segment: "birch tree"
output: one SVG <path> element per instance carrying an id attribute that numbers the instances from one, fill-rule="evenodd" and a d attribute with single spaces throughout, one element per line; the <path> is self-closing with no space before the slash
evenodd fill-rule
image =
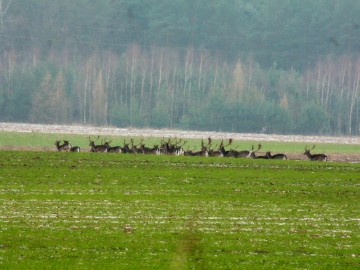
<path id="1" fill-rule="evenodd" d="M 11 4 L 13 0 L 0 0 L 0 32 L 1 34 L 5 32 L 6 28 L 6 16 L 10 7 Z"/>

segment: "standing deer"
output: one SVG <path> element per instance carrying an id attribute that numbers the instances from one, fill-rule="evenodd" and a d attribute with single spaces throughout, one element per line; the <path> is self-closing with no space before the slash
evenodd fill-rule
<path id="1" fill-rule="evenodd" d="M 101 137 L 99 136 L 96 138 L 98 139 L 92 140 L 89 135 L 88 139 L 89 137 L 89 142 L 90 142 L 89 146 L 91 146 L 91 150 L 89 151 L 94 152 L 108 152 L 108 146 L 103 144 L 97 145 L 95 145 L 95 141 L 96 141 Z"/>
<path id="2" fill-rule="evenodd" d="M 288 159 L 286 155 L 281 153 L 273 155 L 272 156 L 271 152 L 266 152 L 266 155 L 265 156 L 269 159 L 273 159 L 284 160 Z"/>
<path id="3" fill-rule="evenodd" d="M 310 151 L 314 149 L 316 146 L 317 145 L 312 145 L 314 146 L 310 149 L 307 149 L 307 145 L 305 148 L 304 156 L 305 155 L 310 159 L 308 160 L 315 161 L 327 161 L 327 155 L 323 154 L 311 154 Z"/>

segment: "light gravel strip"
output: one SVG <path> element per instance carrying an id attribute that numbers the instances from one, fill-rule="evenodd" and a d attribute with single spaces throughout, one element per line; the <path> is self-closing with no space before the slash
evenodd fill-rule
<path id="1" fill-rule="evenodd" d="M 53 133 L 70 134 L 95 135 L 108 136 L 142 137 L 155 137 L 159 138 L 163 137 L 167 138 L 171 137 L 201 139 L 205 139 L 209 137 L 216 139 L 227 139 L 231 138 L 240 141 L 262 141 L 287 142 L 335 143 L 340 144 L 360 144 L 360 136 L 345 136 L 341 137 L 329 136 L 312 136 L 290 135 L 263 134 L 247 133 L 233 133 L 225 132 L 203 131 L 188 131 L 172 129 L 147 129 L 104 127 L 100 127 L 77 125 L 45 125 L 21 123 L 0 123 L 0 131 L 15 132 Z"/>

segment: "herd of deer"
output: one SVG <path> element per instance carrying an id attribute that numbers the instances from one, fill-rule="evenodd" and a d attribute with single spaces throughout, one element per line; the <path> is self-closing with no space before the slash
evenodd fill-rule
<path id="1" fill-rule="evenodd" d="M 201 150 L 193 151 L 189 149 L 185 151 L 183 148 L 188 141 L 176 138 L 172 139 L 162 139 L 160 145 L 155 145 L 151 148 L 145 146 L 142 138 L 139 143 L 135 144 L 132 138 L 128 144 L 124 139 L 124 146 L 112 146 L 110 145 L 112 141 L 106 140 L 102 141 L 100 145 L 94 143 L 101 137 L 99 136 L 94 140 L 89 137 L 90 147 L 91 147 L 90 152 L 128 153 L 139 154 L 156 154 L 193 156 L 228 157 L 262 159 L 289 159 L 285 154 L 280 153 L 272 155 L 270 151 L 263 155 L 257 155 L 257 152 L 263 147 L 259 143 L 256 151 L 252 145 L 251 150 L 244 150 L 240 151 L 231 149 L 227 150 L 224 148 L 232 144 L 233 140 L 229 139 L 228 143 L 225 145 L 222 139 L 218 148 L 217 146 L 212 147 L 212 139 L 208 137 L 208 142 L 206 145 L 202 139 L 201 142 Z M 60 144 L 61 141 L 57 140 L 55 144 L 58 151 L 80 152 L 80 147 L 76 146 L 72 146 L 68 140 L 63 140 L 63 144 Z M 304 153 L 311 161 L 327 161 L 327 156 L 324 154 L 311 154 L 310 151 L 314 149 L 315 145 L 310 149 L 306 148 Z"/>

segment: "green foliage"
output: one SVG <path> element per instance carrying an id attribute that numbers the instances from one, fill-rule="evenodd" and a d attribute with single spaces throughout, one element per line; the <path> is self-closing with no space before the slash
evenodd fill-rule
<path id="1" fill-rule="evenodd" d="M 300 133 L 309 134 L 325 134 L 328 132 L 329 128 L 329 122 L 327 114 L 326 114 L 322 108 L 315 104 L 311 103 L 303 107 L 300 114 L 299 123 L 298 128 Z"/>
<path id="2" fill-rule="evenodd" d="M 357 70 L 359 69 L 359 24 L 360 2 L 355 0 L 337 1 L 249 1 L 245 0 L 233 1 L 178 0 L 174 1 L 116 0 L 81 0 L 77 1 L 61 0 L 46 1 L 26 0 L 11 1 L 1 1 L 1 7 L 0 48 L 0 121 L 56 123 L 76 123 L 101 125 L 114 124 L 122 126 L 185 127 L 191 129 L 241 131 L 257 132 L 265 127 L 275 133 L 320 133 L 358 135 L 360 131 L 359 110 L 360 106 Z M 307 108 L 316 103 L 319 111 L 312 123 L 306 122 L 312 118 Z M 52 75 L 48 87 L 43 86 L 46 74 Z M 64 98 L 54 98 L 55 92 Z M 216 101 L 212 99 L 213 94 L 217 96 Z"/>

